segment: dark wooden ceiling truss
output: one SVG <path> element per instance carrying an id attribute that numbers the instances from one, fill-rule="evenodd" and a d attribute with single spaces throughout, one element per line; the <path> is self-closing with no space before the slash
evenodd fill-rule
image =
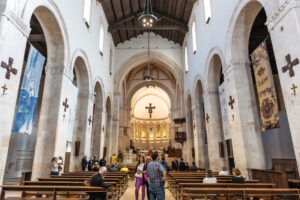
<path id="1" fill-rule="evenodd" d="M 145 2 L 147 0 L 98 0 L 98 2 L 102 4 L 107 19 L 109 24 L 108 30 L 112 35 L 115 45 L 131 39 L 146 32 L 150 30 L 156 34 L 175 42 L 182 45 L 185 37 L 185 34 L 189 31 L 188 24 L 194 4 L 195 0 L 152 0 L 152 6 L 154 14 L 159 18 L 157 24 L 150 29 L 143 28 L 138 21 L 138 17 L 143 13 Z"/>

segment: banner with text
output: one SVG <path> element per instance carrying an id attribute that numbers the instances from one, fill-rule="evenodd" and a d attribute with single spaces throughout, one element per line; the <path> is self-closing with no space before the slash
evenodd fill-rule
<path id="1" fill-rule="evenodd" d="M 279 123 L 278 106 L 275 87 L 271 66 L 267 50 L 266 42 L 265 41 L 251 54 L 251 58 L 253 66 L 256 82 L 257 91 L 258 95 L 260 111 L 262 123 L 262 131 L 273 129 L 279 127 Z"/>

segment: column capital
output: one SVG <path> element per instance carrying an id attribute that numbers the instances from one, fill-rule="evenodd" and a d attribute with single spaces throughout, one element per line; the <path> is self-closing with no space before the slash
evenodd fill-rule
<path id="1" fill-rule="evenodd" d="M 299 8 L 300 6 L 300 0 L 287 0 L 283 2 L 283 3 L 279 8 L 274 14 L 273 16 L 267 18 L 266 26 L 268 27 L 269 32 L 273 30 L 287 14 L 288 12 L 294 8 Z"/>
<path id="2" fill-rule="evenodd" d="M 216 91 L 210 90 L 212 91 L 207 91 L 203 93 L 203 97 L 204 99 L 210 97 L 208 96 L 219 95 L 219 93 L 220 92 Z"/>
<path id="3" fill-rule="evenodd" d="M 0 12 L 0 16 L 1 16 L 5 18 L 15 26 L 15 28 L 19 30 L 24 36 L 24 37 L 28 38 L 30 34 L 31 30 L 30 25 L 26 23 L 12 10 L 6 9 L 4 8 L 2 12 Z M 3 23 L 3 20 L 0 22 Z M 1 8 L 0 10 L 2 10 Z"/>
<path id="4" fill-rule="evenodd" d="M 251 63 L 249 60 L 237 59 L 232 59 L 230 63 L 225 66 L 227 67 L 223 68 L 223 71 L 224 77 L 227 77 L 232 71 L 241 70 L 244 68 L 242 67 L 250 67 Z"/>

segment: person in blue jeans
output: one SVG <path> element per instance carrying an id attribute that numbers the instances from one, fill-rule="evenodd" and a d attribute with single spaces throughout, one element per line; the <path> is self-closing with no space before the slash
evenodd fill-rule
<path id="1" fill-rule="evenodd" d="M 162 164 L 158 162 L 159 153 L 156 151 L 152 154 L 152 162 L 149 163 L 147 167 L 147 175 L 150 186 L 149 184 L 150 198 L 150 200 L 165 200 L 165 196 L 164 185 L 163 183 L 165 179 L 166 181 L 167 175 L 165 168 L 162 165 Z"/>

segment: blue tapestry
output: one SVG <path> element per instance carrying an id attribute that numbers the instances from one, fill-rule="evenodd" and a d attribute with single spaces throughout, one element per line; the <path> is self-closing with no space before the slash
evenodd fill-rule
<path id="1" fill-rule="evenodd" d="M 45 57 L 38 52 L 33 46 L 30 46 L 30 50 L 27 62 L 23 79 L 20 92 L 19 101 L 17 107 L 13 129 L 12 131 L 14 132 L 31 134 L 35 115 L 38 98 L 38 95 L 41 77 L 45 60 Z"/>

